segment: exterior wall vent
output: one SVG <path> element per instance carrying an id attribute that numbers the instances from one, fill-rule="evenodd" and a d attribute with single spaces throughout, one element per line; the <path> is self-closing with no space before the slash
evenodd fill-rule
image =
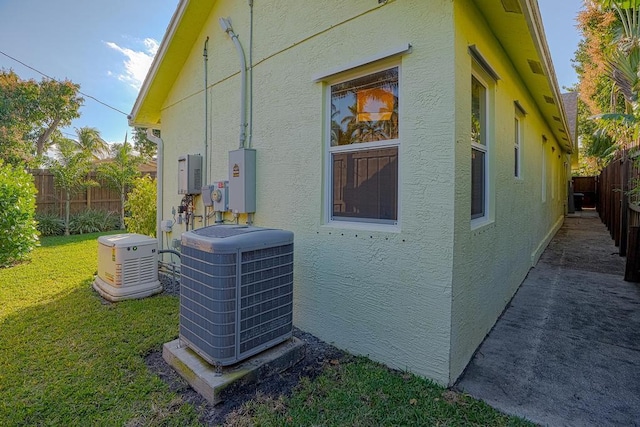
<path id="1" fill-rule="evenodd" d="M 528 59 L 528 63 L 532 72 L 535 74 L 541 75 L 545 75 L 544 71 L 540 62 L 534 60 Z"/>
<path id="2" fill-rule="evenodd" d="M 522 14 L 522 10 L 518 0 L 501 0 L 504 10 L 509 13 L 513 13 Z"/>
<path id="3" fill-rule="evenodd" d="M 289 231 L 234 225 L 217 225 L 182 233 L 181 246 L 181 275 L 179 338 L 209 363 L 223 366 L 232 365 L 284 341 L 292 337 L 293 295 L 293 233 Z"/>
<path id="4" fill-rule="evenodd" d="M 555 102 L 553 98 L 549 96 L 545 95 L 544 94 L 544 98 L 547 103 L 551 104 L 555 104 Z"/>

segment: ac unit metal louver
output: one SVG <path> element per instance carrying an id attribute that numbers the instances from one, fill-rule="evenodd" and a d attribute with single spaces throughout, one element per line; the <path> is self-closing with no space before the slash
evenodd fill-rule
<path id="1" fill-rule="evenodd" d="M 293 295 L 293 233 L 289 231 L 262 228 L 250 226 L 216 225 L 183 233 L 181 241 L 181 264 L 180 319 L 179 338 L 208 362 L 214 365 L 227 366 L 236 363 L 289 339 L 292 335 Z"/>
<path id="2" fill-rule="evenodd" d="M 132 233 L 98 237 L 98 273 L 93 284 L 94 289 L 103 297 L 108 300 L 113 301 L 146 297 L 162 291 L 162 286 L 158 278 L 158 267 L 157 240 L 148 236 Z"/>

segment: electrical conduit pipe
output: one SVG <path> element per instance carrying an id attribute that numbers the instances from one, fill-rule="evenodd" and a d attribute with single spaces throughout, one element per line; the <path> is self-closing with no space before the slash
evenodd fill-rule
<path id="1" fill-rule="evenodd" d="M 157 145 L 157 178 L 156 176 L 157 184 L 156 229 L 156 235 L 158 242 L 158 249 L 163 250 L 161 223 L 163 212 L 163 150 L 164 148 L 163 141 L 160 137 L 156 137 L 153 133 L 153 129 L 148 128 L 146 132 L 147 139 Z"/>

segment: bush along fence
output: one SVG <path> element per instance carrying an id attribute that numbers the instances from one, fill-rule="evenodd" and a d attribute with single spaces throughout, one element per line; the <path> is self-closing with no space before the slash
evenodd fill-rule
<path id="1" fill-rule="evenodd" d="M 640 151 L 635 148 L 631 150 L 620 150 L 609 164 L 601 173 L 597 181 L 597 190 L 599 195 L 597 207 L 601 219 L 610 232 L 611 236 L 619 250 L 620 256 L 626 256 L 625 281 L 640 282 Z"/>
<path id="2" fill-rule="evenodd" d="M 99 182 L 99 186 L 94 187 L 90 187 L 75 195 L 71 201 L 70 214 L 77 214 L 87 210 L 107 212 L 120 212 L 121 207 L 120 194 L 116 191 L 108 187 L 105 181 L 98 178 L 96 172 L 91 172 L 87 178 Z M 43 215 L 53 215 L 62 218 L 64 215 L 64 197 L 62 191 L 55 188 L 53 175 L 48 169 L 36 169 L 31 171 L 34 178 L 35 185 L 38 192 L 36 198 L 36 213 Z M 142 171 L 142 175 L 149 175 L 154 179 L 156 175 L 156 171 Z"/>

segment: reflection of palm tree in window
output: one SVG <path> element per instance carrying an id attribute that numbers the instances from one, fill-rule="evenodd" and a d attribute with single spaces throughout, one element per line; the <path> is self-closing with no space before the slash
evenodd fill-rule
<path id="1" fill-rule="evenodd" d="M 342 135 L 342 129 L 340 123 L 335 119 L 339 118 L 340 112 L 332 102 L 331 107 L 331 145 L 333 146 L 340 143 L 339 142 Z"/>
<path id="2" fill-rule="evenodd" d="M 340 123 L 346 128 L 340 145 L 365 142 L 379 141 L 398 138 L 398 106 L 397 97 L 394 96 L 392 107 L 391 109 L 386 102 L 380 107 L 377 112 L 371 111 L 364 111 L 360 108 L 367 104 L 360 104 L 357 102 L 349 108 L 350 115 L 345 116 Z M 384 101 L 388 101 L 388 95 L 385 94 Z M 379 118 L 378 120 L 373 120 L 372 117 Z"/>
<path id="3" fill-rule="evenodd" d="M 394 68 L 335 85 L 331 89 L 331 146 L 395 139 L 398 139 L 398 69 Z"/>
<path id="4" fill-rule="evenodd" d="M 343 117 L 341 121 L 342 128 L 345 129 L 341 139 L 338 145 L 345 145 L 360 142 L 357 137 L 358 131 L 360 124 L 358 121 L 358 115 L 357 104 L 355 103 L 347 108 L 350 114 Z"/>

